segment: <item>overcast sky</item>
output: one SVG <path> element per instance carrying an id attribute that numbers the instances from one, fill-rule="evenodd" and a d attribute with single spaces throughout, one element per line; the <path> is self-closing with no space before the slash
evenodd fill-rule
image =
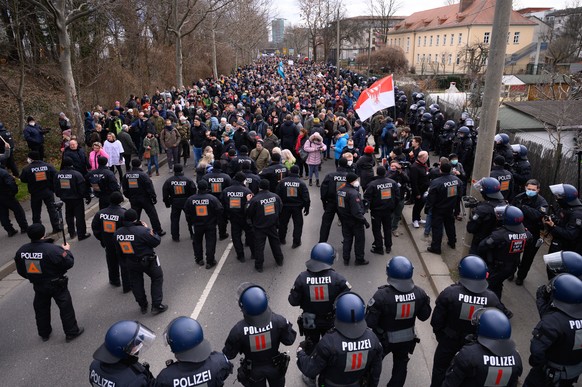
<path id="1" fill-rule="evenodd" d="M 297 0 L 280 0 L 274 2 L 274 10 L 278 17 L 287 19 L 286 26 L 292 24 L 300 24 L 299 10 Z M 401 5 L 395 13 L 399 16 L 407 16 L 415 12 L 447 4 L 443 0 L 437 0 L 431 3 L 420 0 L 415 1 L 405 0 L 400 0 Z M 571 3 L 571 0 L 517 0 L 518 8 L 535 7 L 548 7 L 552 6 L 557 9 L 565 8 L 567 4 Z M 348 16 L 356 16 L 369 14 L 369 0 L 343 0 L 344 4 L 347 4 Z"/>

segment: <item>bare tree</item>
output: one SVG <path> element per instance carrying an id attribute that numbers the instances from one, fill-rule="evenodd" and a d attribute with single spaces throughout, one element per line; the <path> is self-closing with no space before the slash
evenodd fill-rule
<path id="1" fill-rule="evenodd" d="M 306 28 L 298 26 L 291 26 L 285 29 L 284 43 L 288 48 L 293 48 L 296 54 L 305 54 L 309 45 L 309 32 Z"/>
<path id="2" fill-rule="evenodd" d="M 312 50 L 312 59 L 317 62 L 317 48 L 325 42 L 329 42 L 330 39 L 322 36 L 324 29 L 328 27 L 330 22 L 334 20 L 334 14 L 341 1 L 342 0 L 298 0 L 299 7 L 302 20 L 304 21 L 309 34 L 310 46 Z"/>
<path id="3" fill-rule="evenodd" d="M 389 30 L 391 26 L 390 23 L 390 19 L 401 6 L 401 2 L 398 0 L 369 0 L 369 10 L 372 16 L 379 18 L 379 23 L 375 24 L 374 29 L 376 30 L 377 36 L 382 45 L 386 45 L 388 38 Z"/>

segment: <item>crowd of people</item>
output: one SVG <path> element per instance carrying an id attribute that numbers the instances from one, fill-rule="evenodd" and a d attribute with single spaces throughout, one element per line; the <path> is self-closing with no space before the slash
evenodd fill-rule
<path id="1" fill-rule="evenodd" d="M 571 386 L 582 371 L 582 355 L 577 352 L 582 326 L 567 323 L 578 319 L 582 305 L 581 256 L 582 204 L 574 187 L 565 183 L 550 187 L 561 209 L 551 214 L 546 200 L 539 195 L 540 183 L 532 177 L 525 146 L 511 145 L 507 134 L 497 135 L 492 176 L 475 179 L 484 201 L 464 197 L 471 175 L 478 130 L 465 112 L 459 121 L 447 120 L 437 104 L 426 105 L 423 93 L 412 93 L 410 106 L 405 92 L 395 87 L 396 107 L 380 112 L 362 124 L 354 110 L 356 101 L 370 81 L 344 69 L 337 78 L 334 69 L 323 64 L 299 63 L 287 66 L 282 78 L 273 59 L 263 59 L 218 79 L 198 80 L 191 87 L 131 97 L 123 106 L 118 100 L 111 110 L 98 107 L 85 114 L 83 136 L 74 136 L 67 114 L 59 114 L 62 159 L 59 170 L 44 160 L 44 137 L 48 131 L 29 116 L 23 133 L 29 147 L 28 164 L 19 172 L 9 151 L 2 162 L 13 174 L 0 170 L 0 221 L 10 237 L 17 233 L 7 211 L 13 210 L 21 231 L 32 239 L 14 256 L 19 274 L 34 284 L 38 334 L 46 341 L 51 337 L 50 304 L 53 297 L 59 306 L 68 342 L 81 335 L 64 275 L 73 262 L 69 244 L 58 247 L 47 238 L 40 214 L 43 203 L 47 208 L 53 233 L 65 232 L 55 195 L 64 202 L 68 236 L 83 241 L 91 236 L 85 226 L 85 205 L 95 198 L 100 206 L 90 230 L 105 250 L 109 283 L 133 294 L 143 315 L 150 309 L 142 275 L 151 277 L 151 313 L 160 314 L 169 308 L 163 301 L 163 273 L 155 250 L 164 235 L 156 208 L 158 196 L 151 177 L 160 176 L 159 153 L 166 152 L 169 176 L 164 180 L 161 196 L 165 206 L 171 209 L 171 238 L 180 243 L 180 218 L 184 212 L 196 264 L 214 268 L 217 240 L 231 239 L 239 262 L 245 262 L 247 245 L 256 271 L 264 272 L 267 238 L 276 265 L 282 266 L 289 222 L 293 220 L 292 249 L 302 245 L 303 220 L 314 203 L 309 186 L 318 186 L 323 210 L 318 244 L 313 248 L 306 271 L 297 278 L 288 301 L 304 310 L 297 326 L 306 339 L 299 347 L 297 364 L 308 384 L 336 386 L 378 385 L 384 355 L 394 354 L 391 386 L 405 385 L 407 364 L 417 342 L 414 327 L 417 316 L 422 322 L 430 319 L 438 342 L 430 386 L 516 385 L 523 368 L 511 338 L 510 312 L 501 301 L 504 280 L 522 285 L 546 233 L 553 237 L 548 260 L 549 285 L 541 287 L 537 299 L 541 318 L 532 340 L 530 363 L 533 367 L 524 386 L 541 386 L 552 381 Z M 279 344 L 292 345 L 296 336 L 291 323 L 270 310 L 265 291 L 256 284 L 242 284 L 238 300 L 244 317 L 230 332 L 222 354 L 212 351 L 197 321 L 182 316 L 170 322 L 166 338 L 177 359 L 154 380 L 149 369 L 139 364 L 137 356 L 156 336 L 139 322 L 119 322 L 109 331 L 91 366 L 90 380 L 95 386 L 140 380 L 142 385 L 221 385 L 234 368 L 229 360 L 246 355 L 236 378 L 246 386 L 284 386 L 289 357 L 279 352 Z M 406 257 L 395 256 L 387 264 L 388 283 L 366 304 L 343 277 L 334 271 L 335 249 L 327 243 L 336 213 L 341 227 L 343 265 L 367 265 L 365 228 L 373 228 L 372 254 L 391 254 L 393 237 L 400 237 L 398 229 L 405 204 L 412 205 L 411 224 L 433 238 L 427 251 L 441 255 L 444 232 L 450 249 L 456 249 L 456 222 L 473 206 L 466 229 L 474 235 L 470 254 L 459 262 L 460 281 L 439 294 L 433 309 L 425 292 L 414 285 L 412 266 Z M 31 226 L 15 198 L 15 175 L 27 185 L 31 196 L 32 222 Z M 14 148 L 9 132 L 0 130 L 6 151 Z M 321 165 L 333 159 L 335 170 L 320 177 Z M 141 220 L 143 210 L 148 215 L 151 227 Z M 126 196 L 131 209 L 120 207 Z M 430 152 L 440 159 L 431 165 Z M 476 335 L 466 346 L 465 335 Z"/>

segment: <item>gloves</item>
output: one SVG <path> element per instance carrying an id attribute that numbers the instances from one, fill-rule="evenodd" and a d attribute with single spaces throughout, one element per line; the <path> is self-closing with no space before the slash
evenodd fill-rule
<path id="1" fill-rule="evenodd" d="M 326 200 L 322 200 L 322 204 L 324 208 L 326 207 L 327 203 L 327 201 Z"/>
<path id="2" fill-rule="evenodd" d="M 85 201 L 86 205 L 89 205 L 91 201 L 91 197 L 87 197 L 86 199 L 85 197 Z"/>
<path id="3" fill-rule="evenodd" d="M 156 205 L 157 203 L 157 199 L 158 198 L 154 197 L 150 200 L 152 200 L 152 204 Z"/>
<path id="4" fill-rule="evenodd" d="M 171 207 L 171 203 L 168 201 L 164 201 L 165 206 L 166 208 L 170 208 Z"/>
<path id="5" fill-rule="evenodd" d="M 364 224 L 366 229 L 369 229 L 370 227 L 370 225 L 368 221 L 366 219 Z"/>
<path id="6" fill-rule="evenodd" d="M 308 215 L 310 210 L 309 211 L 309 207 L 305 207 L 303 211 L 304 216 L 307 216 Z"/>

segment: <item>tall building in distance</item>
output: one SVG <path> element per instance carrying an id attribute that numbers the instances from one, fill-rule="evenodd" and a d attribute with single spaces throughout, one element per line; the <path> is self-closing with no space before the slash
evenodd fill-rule
<path id="1" fill-rule="evenodd" d="M 285 19 L 281 18 L 277 18 L 272 21 L 271 30 L 272 28 L 272 41 L 274 45 L 278 45 L 282 43 L 284 39 L 285 27 Z"/>

